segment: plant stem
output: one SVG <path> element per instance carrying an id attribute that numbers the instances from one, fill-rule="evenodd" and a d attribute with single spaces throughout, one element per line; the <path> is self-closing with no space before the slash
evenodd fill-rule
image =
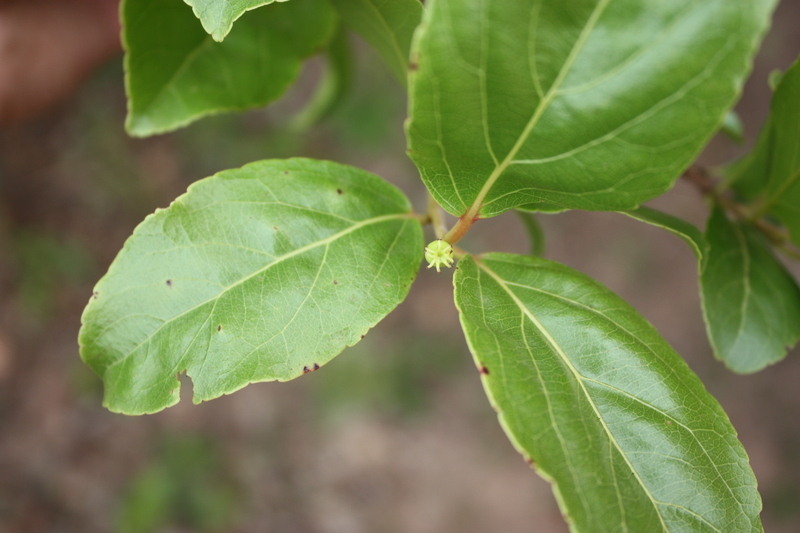
<path id="1" fill-rule="evenodd" d="M 432 225 L 435 234 L 438 239 L 443 239 L 446 232 L 446 230 L 442 216 L 442 209 L 430 193 L 428 193 L 428 205 L 426 214 Z"/>
<path id="2" fill-rule="evenodd" d="M 710 198 L 738 219 L 751 224 L 769 239 L 774 246 L 787 256 L 800 260 L 800 252 L 793 249 L 790 245 L 791 240 L 787 232 L 762 218 L 759 212 L 754 213 L 745 206 L 735 201 L 728 191 L 719 189 L 715 180 L 710 177 L 707 170 L 697 165 L 693 165 L 686 171 L 682 177 L 697 187 L 702 194 Z"/>
<path id="3" fill-rule="evenodd" d="M 479 218 L 479 216 L 468 211 L 466 214 L 459 218 L 458 222 L 441 238 L 452 245 L 458 242 L 467 232 L 471 227 Z"/>

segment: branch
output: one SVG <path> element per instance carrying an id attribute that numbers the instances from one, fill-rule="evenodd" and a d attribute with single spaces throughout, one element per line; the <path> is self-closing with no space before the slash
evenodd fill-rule
<path id="1" fill-rule="evenodd" d="M 790 246 L 791 240 L 789 234 L 783 229 L 778 227 L 751 211 L 745 206 L 737 202 L 729 191 L 719 189 L 718 181 L 713 179 L 705 168 L 694 165 L 685 171 L 682 178 L 691 183 L 700 191 L 702 195 L 710 198 L 725 210 L 740 220 L 751 224 L 767 237 L 772 244 L 788 256 L 800 260 L 800 251 L 795 250 Z"/>

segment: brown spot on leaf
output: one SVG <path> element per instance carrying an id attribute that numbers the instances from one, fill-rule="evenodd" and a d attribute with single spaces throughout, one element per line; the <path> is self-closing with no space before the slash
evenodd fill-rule
<path id="1" fill-rule="evenodd" d="M 338 285 L 338 281 L 334 280 L 333 283 L 334 285 Z"/>
<path id="2" fill-rule="evenodd" d="M 337 194 L 342 195 L 343 193 L 342 189 L 337 189 Z"/>
<path id="3" fill-rule="evenodd" d="M 220 325 L 218 325 L 217 331 L 220 332 L 222 330 L 222 326 Z"/>
<path id="4" fill-rule="evenodd" d="M 313 368 L 313 370 L 317 370 L 321 367 L 316 363 L 314 363 Z"/>
<path id="5" fill-rule="evenodd" d="M 92 294 L 92 298 L 95 299 L 97 299 L 99 294 L 97 291 L 94 291 Z"/>
<path id="6" fill-rule="evenodd" d="M 365 336 L 367 335 L 363 334 L 359 337 L 362 339 L 366 337 Z"/>
<path id="7" fill-rule="evenodd" d="M 529 457 L 525 457 L 525 463 L 532 467 L 535 466 L 535 463 L 533 459 Z"/>
<path id="8" fill-rule="evenodd" d="M 303 374 L 307 374 L 308 373 L 312 371 L 306 366 L 304 366 L 303 369 Z"/>
<path id="9" fill-rule="evenodd" d="M 485 366 L 482 365 L 480 368 L 480 373 L 483 375 L 489 375 L 490 373 L 489 369 Z"/>
<path id="10" fill-rule="evenodd" d="M 169 280 L 166 280 L 166 284 L 168 287 L 172 287 L 173 283 L 171 279 L 167 279 Z"/>
<path id="11" fill-rule="evenodd" d="M 415 61 L 411 61 L 409 64 L 409 70 L 413 72 L 418 70 L 418 63 Z"/>

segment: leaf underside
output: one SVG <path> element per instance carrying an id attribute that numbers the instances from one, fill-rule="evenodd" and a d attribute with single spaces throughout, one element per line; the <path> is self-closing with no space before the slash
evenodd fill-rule
<path id="1" fill-rule="evenodd" d="M 333 5 L 340 15 L 344 23 L 360 35 L 379 52 L 396 77 L 405 85 L 412 36 L 422 17 L 423 7 L 419 0 L 331 0 Z"/>
<path id="2" fill-rule="evenodd" d="M 487 254 L 478 259 L 468 256 L 460 261 L 455 277 L 456 301 L 463 327 L 489 397 L 499 414 L 500 422 L 517 449 L 552 483 L 561 508 L 574 531 L 606 533 L 612 531 L 647 532 L 743 532 L 762 531 L 758 515 L 762 506 L 747 456 L 724 412 L 690 369 L 644 318 L 610 290 L 572 269 L 543 259 L 505 254 Z"/>
<path id="3" fill-rule="evenodd" d="M 218 43 L 205 33 L 187 5 L 175 0 L 125 0 L 122 8 L 128 114 L 125 127 L 132 136 L 145 136 L 167 132 L 184 126 L 204 116 L 227 111 L 240 111 L 263 106 L 279 98 L 298 75 L 303 60 L 313 54 L 331 38 L 336 25 L 335 15 L 327 0 L 293 0 L 260 8 L 244 16 L 224 42 Z"/>
<path id="4" fill-rule="evenodd" d="M 80 339 L 82 358 L 103 378 L 107 408 L 129 414 L 152 413 L 179 402 L 178 374 L 185 372 L 194 382 L 194 402 L 211 399 L 259 381 L 292 379 L 322 365 L 354 343 L 404 299 L 419 267 L 423 247 L 421 225 L 410 213 L 410 204 L 399 190 L 374 175 L 349 167 L 315 160 L 297 159 L 254 163 L 237 170 L 226 171 L 196 183 L 169 207 L 145 218 L 99 283 L 84 313 Z"/>
<path id="5" fill-rule="evenodd" d="M 800 289 L 792 276 L 776 258 L 768 245 L 754 229 L 746 225 L 729 221 L 722 209 L 717 207 L 709 220 L 706 236 L 710 247 L 707 265 L 701 276 L 701 292 L 705 319 L 710 340 L 716 357 L 725 363 L 731 370 L 741 373 L 755 372 L 784 358 L 789 348 L 795 345 L 800 338 Z"/>
<path id="6" fill-rule="evenodd" d="M 228 35 L 234 22 L 247 11 L 275 2 L 283 2 L 288 0 L 184 0 L 188 5 L 192 6 L 193 12 L 201 22 L 204 29 L 209 34 L 217 41 L 221 41 Z"/>
<path id="7" fill-rule="evenodd" d="M 410 74 L 410 118 L 407 128 L 409 151 L 433 197 L 448 211 L 458 217 L 468 212 L 488 218 L 524 204 L 543 204 L 548 209 L 628 210 L 668 189 L 716 131 L 740 91 L 758 43 L 767 26 L 776 0 L 582 0 L 570 2 L 559 0 L 431 0 L 412 47 L 412 61 L 418 68 Z"/>
<path id="8" fill-rule="evenodd" d="M 708 245 L 701 231 L 695 226 L 687 221 L 669 214 L 644 206 L 628 211 L 621 211 L 620 213 L 649 224 L 663 229 L 673 234 L 686 242 L 692 250 L 698 262 L 698 272 L 702 272 L 707 260 Z"/>

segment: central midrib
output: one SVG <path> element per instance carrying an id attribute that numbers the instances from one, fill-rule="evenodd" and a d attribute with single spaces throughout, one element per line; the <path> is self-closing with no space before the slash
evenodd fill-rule
<path id="1" fill-rule="evenodd" d="M 574 45 L 562 68 L 548 91 L 537 107 L 514 145 L 500 164 L 496 166 L 484 185 L 463 217 L 470 220 L 477 216 L 487 195 L 495 183 L 514 159 L 545 112 L 557 95 L 558 90 L 572 67 L 577 57 L 580 53 L 602 14 L 612 0 L 601 0 L 595 8 Z"/>
<path id="2" fill-rule="evenodd" d="M 506 285 L 505 280 L 482 262 L 475 260 L 476 264 L 492 278 L 504 290 L 523 313 L 539 331 L 573 375 L 585 397 L 598 419 L 611 443 L 621 456 L 651 502 L 664 531 L 669 531 L 661 514 L 658 504 L 645 483 L 617 441 L 600 412 L 593 399 L 586 388 L 583 377 L 566 354 L 544 326 L 528 309 L 512 290 Z"/>

